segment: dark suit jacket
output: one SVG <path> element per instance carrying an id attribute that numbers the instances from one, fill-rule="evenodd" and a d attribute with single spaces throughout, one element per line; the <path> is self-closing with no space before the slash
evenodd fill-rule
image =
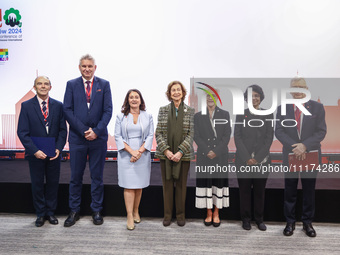
<path id="1" fill-rule="evenodd" d="M 89 109 L 87 105 L 86 97 L 84 85 L 82 77 L 80 77 L 69 81 L 68 80 L 64 98 L 64 109 L 65 117 L 70 126 L 69 135 L 69 143 L 82 144 L 86 141 L 84 133 L 86 131 L 91 127 L 98 137 L 100 139 L 107 141 L 108 135 L 107 127 L 112 115 L 112 97 L 109 82 L 103 79 L 94 76 L 90 105 Z"/>
<path id="2" fill-rule="evenodd" d="M 34 156 L 38 149 L 31 139 L 31 136 L 36 137 L 55 137 L 56 141 L 56 147 L 60 152 L 63 150 L 66 140 L 67 134 L 67 130 L 63 110 L 62 103 L 51 98 L 49 98 L 49 114 L 48 118 L 49 126 L 49 133 L 47 134 L 43 116 L 39 102 L 36 95 L 35 97 L 22 103 L 21 108 L 20 116 L 19 117 L 17 133 L 20 140 L 25 148 L 26 152 L 26 156 Z"/>
<path id="3" fill-rule="evenodd" d="M 227 124 L 216 124 L 215 127 L 217 137 L 215 137 L 209 117 L 208 109 L 206 115 L 202 115 L 200 111 L 194 115 L 194 140 L 198 146 L 197 153 L 197 165 L 207 165 L 211 164 L 211 160 L 207 156 L 208 152 L 211 150 L 216 154 L 217 158 L 221 159 L 223 163 L 228 161 L 228 145 L 230 138 L 231 133 L 230 120 L 230 116 L 228 112 L 216 107 L 213 119 L 221 119 L 229 121 Z"/>
<path id="4" fill-rule="evenodd" d="M 236 164 L 240 165 L 244 165 L 248 160 L 252 158 L 251 155 L 254 151 L 255 157 L 258 163 L 261 163 L 269 153 L 270 148 L 273 141 L 274 131 L 274 127 L 272 127 L 272 121 L 266 121 L 266 119 L 273 119 L 273 114 L 267 115 L 266 116 L 254 115 L 250 113 L 249 109 L 246 109 L 244 115 L 236 115 L 236 123 L 239 123 L 245 121 L 245 127 L 241 124 L 235 124 L 234 136 L 236 148 Z M 247 122 L 252 119 L 261 119 L 264 124 L 260 127 L 251 127 Z M 249 124 L 256 126 L 260 126 L 262 122 L 254 121 Z"/>
<path id="5" fill-rule="evenodd" d="M 327 131 L 325 119 L 325 112 L 324 108 L 322 104 L 312 100 L 305 103 L 305 107 L 312 115 L 309 116 L 305 115 L 303 117 L 301 133 L 301 139 L 299 139 L 298 133 L 296 127 L 284 127 L 281 122 L 286 119 L 295 119 L 294 109 L 294 105 L 287 105 L 286 117 L 281 115 L 281 106 L 278 107 L 276 119 L 280 120 L 276 122 L 276 127 L 275 134 L 277 138 L 283 145 L 283 164 L 288 165 L 288 154 L 292 152 L 292 145 L 296 143 L 302 143 L 307 147 L 307 152 L 313 150 L 319 150 L 319 156 L 321 159 L 321 142 L 324 138 Z M 290 126 L 294 123 L 286 122 L 285 124 Z"/>

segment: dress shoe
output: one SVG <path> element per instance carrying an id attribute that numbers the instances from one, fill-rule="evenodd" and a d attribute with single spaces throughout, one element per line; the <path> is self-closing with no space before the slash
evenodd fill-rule
<path id="1" fill-rule="evenodd" d="M 242 228 L 245 230 L 250 230 L 251 228 L 251 226 L 250 221 L 242 221 Z"/>
<path id="2" fill-rule="evenodd" d="M 135 218 L 134 218 L 134 223 L 139 224 L 141 221 L 140 217 L 139 219 Z"/>
<path id="3" fill-rule="evenodd" d="M 214 222 L 212 223 L 214 227 L 219 227 L 221 223 L 219 221 L 218 223 Z"/>
<path id="4" fill-rule="evenodd" d="M 285 229 L 284 228 L 283 233 L 285 236 L 289 236 L 293 235 L 293 233 L 295 229 L 295 223 L 287 223 Z"/>
<path id="5" fill-rule="evenodd" d="M 128 224 L 127 226 L 127 230 L 130 230 L 131 231 L 135 229 L 135 225 L 129 226 Z"/>
<path id="6" fill-rule="evenodd" d="M 79 213 L 77 212 L 71 211 L 64 223 L 64 227 L 68 227 L 73 226 L 76 222 L 77 221 L 79 220 Z"/>
<path id="7" fill-rule="evenodd" d="M 49 221 L 50 224 L 57 225 L 58 223 L 58 219 L 53 215 L 48 215 L 44 218 Z"/>
<path id="8" fill-rule="evenodd" d="M 171 220 L 165 219 L 163 221 L 163 226 L 166 227 L 170 225 L 171 224 Z"/>
<path id="9" fill-rule="evenodd" d="M 178 226 L 183 227 L 184 226 L 186 222 L 185 219 L 177 219 L 177 224 Z"/>
<path id="10" fill-rule="evenodd" d="M 101 212 L 94 212 L 92 215 L 93 222 L 95 225 L 99 225 L 103 224 L 103 218 L 101 214 L 99 213 Z"/>
<path id="11" fill-rule="evenodd" d="M 213 224 L 212 220 L 208 222 L 207 221 L 206 222 L 204 218 L 204 224 L 205 226 L 209 226 Z"/>
<path id="12" fill-rule="evenodd" d="M 221 223 L 221 221 L 217 222 L 213 221 L 212 223 L 214 227 L 219 227 Z"/>
<path id="13" fill-rule="evenodd" d="M 40 227 L 44 225 L 45 221 L 45 218 L 43 216 L 39 216 L 39 218 L 38 216 L 35 222 L 35 226 L 37 227 Z"/>
<path id="14" fill-rule="evenodd" d="M 316 232 L 313 227 L 311 223 L 303 223 L 303 229 L 305 232 L 307 236 L 312 237 L 316 237 Z"/>
<path id="15" fill-rule="evenodd" d="M 266 225 L 262 222 L 258 222 L 260 223 L 256 223 L 258 227 L 258 229 L 262 231 L 266 231 L 267 229 Z"/>

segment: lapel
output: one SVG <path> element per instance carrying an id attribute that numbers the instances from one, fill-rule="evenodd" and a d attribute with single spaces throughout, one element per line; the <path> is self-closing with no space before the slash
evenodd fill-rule
<path id="1" fill-rule="evenodd" d="M 77 93 L 79 91 L 80 96 L 81 100 L 81 104 L 84 104 L 88 109 L 87 104 L 85 88 L 83 80 L 82 76 L 81 78 L 80 76 L 76 85 L 77 87 L 75 89 L 75 93 Z"/>
<path id="2" fill-rule="evenodd" d="M 202 122 L 201 124 L 205 123 L 205 131 L 209 133 L 209 137 L 214 137 L 215 135 L 213 131 L 213 130 L 210 120 L 208 107 L 206 110 L 206 115 L 202 115 Z M 214 119 L 218 118 L 217 113 L 218 108 L 216 106 L 213 118 Z"/>
<path id="3" fill-rule="evenodd" d="M 148 120 L 149 122 L 148 116 L 145 111 L 140 111 L 139 120 L 140 126 L 141 124 L 142 132 L 142 140 L 144 141 L 145 138 L 148 133 L 149 128 L 148 130 L 147 126 L 148 128 Z"/>
<path id="4" fill-rule="evenodd" d="M 171 105 L 171 103 L 165 107 L 163 116 L 163 120 L 166 124 L 168 120 L 168 115 L 170 111 Z"/>
<path id="5" fill-rule="evenodd" d="M 309 116 L 304 115 L 303 118 L 301 125 L 302 125 L 301 130 L 301 137 L 304 132 L 304 129 L 308 127 L 308 119 L 311 117 Z M 312 104 L 311 106 L 310 101 L 309 101 L 305 103 L 305 108 L 312 114 L 313 109 L 312 108 Z"/>
<path id="6" fill-rule="evenodd" d="M 295 115 L 294 106 L 293 104 L 289 104 L 288 106 L 287 104 L 287 119 L 294 119 L 295 121 Z M 297 127 L 294 127 L 294 133 L 295 139 L 299 140 L 299 136 L 298 132 Z"/>
<path id="7" fill-rule="evenodd" d="M 33 101 L 32 104 L 33 102 L 33 107 L 37 115 L 39 120 L 40 120 L 40 122 L 43 127 L 44 132 L 47 134 L 45 126 L 43 114 L 42 114 L 38 99 L 37 100 L 37 96 L 35 96 Z"/>
<path id="8" fill-rule="evenodd" d="M 55 107 L 55 103 L 53 99 L 52 100 L 50 96 L 49 101 L 49 114 L 48 118 L 49 124 L 49 133 L 51 133 L 51 131 L 53 124 L 54 118 L 52 117 L 56 115 L 54 113 Z"/>

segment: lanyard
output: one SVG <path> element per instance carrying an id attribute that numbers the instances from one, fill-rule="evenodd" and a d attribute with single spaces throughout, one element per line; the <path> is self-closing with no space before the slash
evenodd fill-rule
<path id="1" fill-rule="evenodd" d="M 47 120 L 49 109 L 48 111 L 49 107 L 49 97 L 46 103 L 46 109 L 45 113 L 40 105 L 41 109 L 41 111 L 44 117 L 44 121 L 47 122 Z"/>
<path id="2" fill-rule="evenodd" d="M 94 80 L 93 78 L 90 89 L 90 91 L 87 90 L 87 86 L 85 90 L 87 95 L 87 98 L 90 98 L 92 92 L 92 88 Z"/>

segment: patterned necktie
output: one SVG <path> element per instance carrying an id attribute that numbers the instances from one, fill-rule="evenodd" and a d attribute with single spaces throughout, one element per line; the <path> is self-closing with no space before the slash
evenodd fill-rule
<path id="1" fill-rule="evenodd" d="M 86 95 L 87 103 L 90 103 L 90 98 L 91 100 L 90 94 L 91 96 L 91 90 L 90 81 L 86 81 L 87 86 L 86 87 L 86 91 L 87 91 Z"/>
<path id="2" fill-rule="evenodd" d="M 296 125 L 299 134 L 300 134 L 301 118 L 301 112 L 299 108 L 297 107 L 296 106 L 295 113 L 295 119 L 297 123 L 297 127 Z"/>
<path id="3" fill-rule="evenodd" d="M 47 111 L 46 103 L 44 100 L 42 103 L 43 108 L 42 106 L 42 110 L 45 117 L 47 114 L 46 109 Z"/>
<path id="4" fill-rule="evenodd" d="M 46 103 L 44 100 L 42 103 L 42 112 L 44 117 L 45 125 L 48 126 L 47 118 L 48 114 L 48 110 L 46 104 Z"/>

